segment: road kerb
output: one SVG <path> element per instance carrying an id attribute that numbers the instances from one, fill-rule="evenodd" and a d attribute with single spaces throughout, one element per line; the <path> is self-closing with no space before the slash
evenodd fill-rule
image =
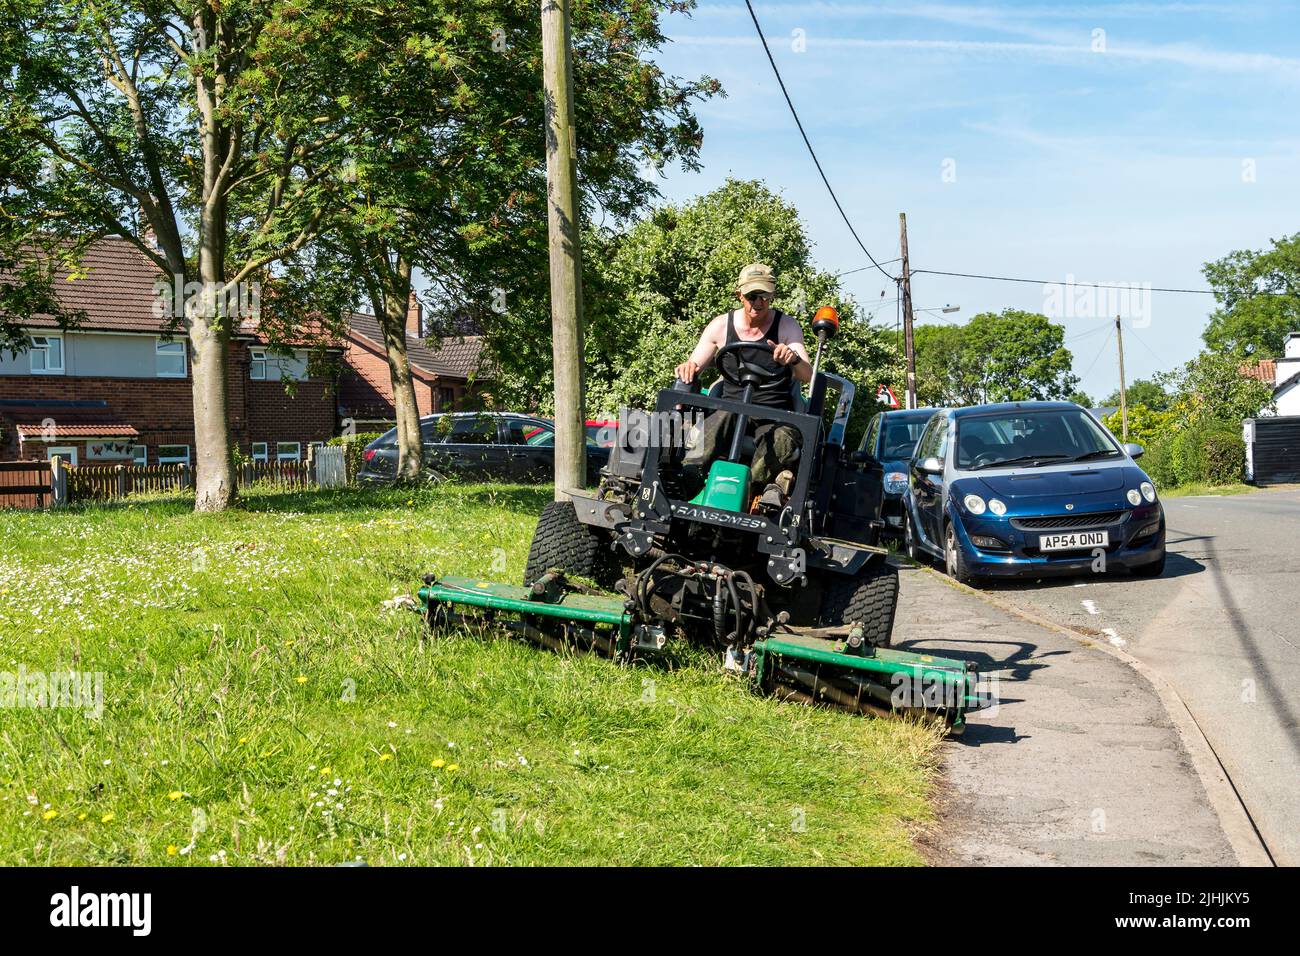
<path id="1" fill-rule="evenodd" d="M 998 599 L 994 595 L 960 583 L 928 565 L 918 564 L 922 570 L 937 577 L 955 589 L 972 594 L 988 604 L 1028 622 L 1066 636 L 1087 647 L 1100 650 L 1124 662 L 1141 676 L 1152 686 L 1184 745 L 1214 811 L 1240 865 L 1269 867 L 1276 865 L 1219 758 L 1182 698 L 1165 678 L 1145 663 L 1120 648 L 1101 642 L 1086 634 Z"/>

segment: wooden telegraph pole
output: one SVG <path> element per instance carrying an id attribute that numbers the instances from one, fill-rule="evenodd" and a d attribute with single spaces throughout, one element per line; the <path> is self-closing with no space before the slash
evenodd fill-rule
<path id="1" fill-rule="evenodd" d="M 573 126 L 574 116 L 570 29 L 570 0 L 541 0 L 543 63 L 545 99 L 549 259 L 553 346 L 555 421 L 554 481 L 556 500 L 567 500 L 566 490 L 585 486 L 586 460 L 582 366 L 583 349 L 580 214 L 576 178 L 576 143 Z"/>
<path id="2" fill-rule="evenodd" d="M 912 409 L 917 408 L 915 360 L 913 333 L 913 309 L 910 285 L 910 272 L 907 239 L 906 213 L 900 213 L 900 240 L 902 264 L 900 281 L 904 329 L 904 342 L 906 359 L 907 375 L 905 408 Z"/>
<path id="3" fill-rule="evenodd" d="M 1128 433 L 1127 412 L 1126 391 L 1122 337 L 1122 329 L 1121 316 L 1117 315 L 1115 321 L 1115 325 L 1118 349 L 1120 405 L 1122 429 L 1122 439 L 1123 443 L 1128 443 Z"/>

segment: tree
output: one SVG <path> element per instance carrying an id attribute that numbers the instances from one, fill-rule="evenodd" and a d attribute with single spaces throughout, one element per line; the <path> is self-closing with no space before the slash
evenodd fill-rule
<path id="1" fill-rule="evenodd" d="M 1079 405 L 1085 408 L 1090 408 L 1094 407 L 1093 399 L 1086 392 L 1080 391 L 1076 391 L 1068 395 L 1065 400 Z"/>
<path id="2" fill-rule="evenodd" d="M 1281 356 L 1286 333 L 1300 331 L 1300 233 L 1272 241 L 1272 248 L 1262 251 L 1240 250 L 1205 265 L 1202 270 L 1214 291 L 1219 307 L 1212 315 L 1202 337 L 1210 351 L 1263 358 Z"/>
<path id="3" fill-rule="evenodd" d="M 964 327 L 952 325 L 921 325 L 914 328 L 914 347 L 916 364 L 918 404 L 923 407 L 939 407 L 971 404 L 977 402 L 976 370 L 971 367 L 965 348 Z"/>
<path id="4" fill-rule="evenodd" d="M 956 406 L 990 402 L 1064 399 L 1075 391 L 1079 379 L 1071 373 L 1072 355 L 1063 345 L 1064 327 L 1053 324 L 1043 315 L 1008 309 L 1000 313 L 979 313 L 963 326 L 917 328 L 918 395 L 928 404 Z"/>
<path id="5" fill-rule="evenodd" d="M 1167 411 L 1171 399 L 1159 383 L 1152 379 L 1138 379 L 1126 386 L 1126 399 L 1129 406 L 1143 405 L 1152 411 Z M 1120 394 L 1117 388 L 1101 404 L 1108 407 L 1120 405 Z"/>
<path id="6" fill-rule="evenodd" d="M 862 390 L 870 389 L 869 404 L 878 385 L 901 382 L 901 359 L 891 333 L 856 319 L 856 304 L 840 291 L 838 279 L 814 267 L 810 244 L 795 208 L 760 182 L 731 179 L 717 189 L 686 204 L 664 206 L 621 231 L 592 232 L 584 239 L 588 317 L 586 360 L 589 407 L 608 414 L 622 406 L 647 407 L 659 390 L 671 384 L 674 367 L 690 353 L 709 319 L 736 306 L 735 279 L 744 265 L 758 260 L 773 266 L 778 282 L 777 306 L 806 324 L 817 306 L 836 305 L 843 319 L 841 337 L 829 347 L 827 371 L 844 370 Z"/>
<path id="7" fill-rule="evenodd" d="M 236 496 L 227 408 L 228 347 L 240 316 L 226 307 L 239 289 L 268 279 L 272 265 L 298 253 L 317 233 L 333 181 L 327 164 L 314 162 L 318 153 L 338 143 L 347 109 L 330 96 L 329 22 L 294 3 L 116 0 L 100 5 L 64 0 L 11 0 L 0 12 L 0 152 L 18 159 L 5 162 L 0 190 L 0 259 L 34 260 L 41 265 L 12 284 L 5 298 L 27 304 L 5 318 L 11 329 L 29 319 L 50 274 L 49 259 L 57 254 L 76 262 L 90 243 L 109 234 L 129 240 L 157 267 L 166 287 L 194 285 L 200 294 L 171 304 L 172 328 L 186 332 L 191 345 L 196 452 L 196 510 L 220 510 Z"/>
<path id="8" fill-rule="evenodd" d="M 1241 374 L 1239 360 L 1236 356 L 1204 351 L 1177 370 L 1157 375 L 1156 380 L 1171 396 L 1169 408 L 1177 427 L 1193 427 L 1212 422 L 1223 422 L 1240 427 L 1241 420 L 1275 410 L 1271 385 Z"/>

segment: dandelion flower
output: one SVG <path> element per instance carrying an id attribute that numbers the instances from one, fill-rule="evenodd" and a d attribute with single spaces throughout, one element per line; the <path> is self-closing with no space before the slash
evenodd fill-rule
<path id="1" fill-rule="evenodd" d="M 435 768 L 441 768 L 446 765 L 446 761 L 441 758 L 437 758 L 432 761 L 432 766 Z"/>
<path id="2" fill-rule="evenodd" d="M 307 683 L 308 679 L 305 675 L 299 675 L 294 679 L 299 685 Z"/>
<path id="3" fill-rule="evenodd" d="M 179 852 L 179 848 L 174 844 L 169 844 L 166 848 L 167 855 L 171 856 L 175 856 Z"/>
<path id="4" fill-rule="evenodd" d="M 77 818 L 79 821 L 83 821 L 87 818 L 88 814 L 84 812 L 79 813 Z"/>
<path id="5" fill-rule="evenodd" d="M 115 819 L 115 812 L 109 812 L 104 814 L 101 818 L 101 823 L 108 823 Z"/>
<path id="6" fill-rule="evenodd" d="M 248 743 L 248 738 L 245 736 L 239 738 L 238 742 L 240 745 Z"/>
<path id="7" fill-rule="evenodd" d="M 384 753 L 380 755 L 379 759 L 381 762 L 393 759 L 392 753 Z"/>
<path id="8" fill-rule="evenodd" d="M 326 775 L 332 772 L 332 768 L 328 766 L 320 768 L 319 775 Z"/>
<path id="9" fill-rule="evenodd" d="M 446 769 L 450 772 L 450 771 L 454 771 L 458 770 L 458 764 L 453 763 L 448 765 Z"/>
<path id="10" fill-rule="evenodd" d="M 51 809 L 43 812 L 42 817 L 45 820 L 51 820 L 59 816 L 59 811 Z"/>
<path id="11" fill-rule="evenodd" d="M 174 801 L 181 799 L 183 795 L 183 791 L 175 790 L 167 793 L 167 799 Z"/>

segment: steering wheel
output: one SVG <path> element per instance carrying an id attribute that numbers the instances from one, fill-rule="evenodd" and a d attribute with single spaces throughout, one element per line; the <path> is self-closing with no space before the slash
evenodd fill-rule
<path id="1" fill-rule="evenodd" d="M 999 456 L 998 452 L 994 451 L 986 451 L 977 455 L 971 462 L 971 467 L 981 467 L 994 461 L 998 460 Z"/>
<path id="2" fill-rule="evenodd" d="M 752 384 L 755 390 L 765 392 L 780 391 L 789 388 L 792 374 L 790 366 L 782 366 L 779 371 L 773 371 L 769 366 L 755 363 L 752 359 L 757 355 L 773 356 L 774 348 L 770 341 L 738 341 L 725 344 L 715 354 L 715 363 L 721 377 L 733 387 L 742 388 L 747 384 Z"/>

